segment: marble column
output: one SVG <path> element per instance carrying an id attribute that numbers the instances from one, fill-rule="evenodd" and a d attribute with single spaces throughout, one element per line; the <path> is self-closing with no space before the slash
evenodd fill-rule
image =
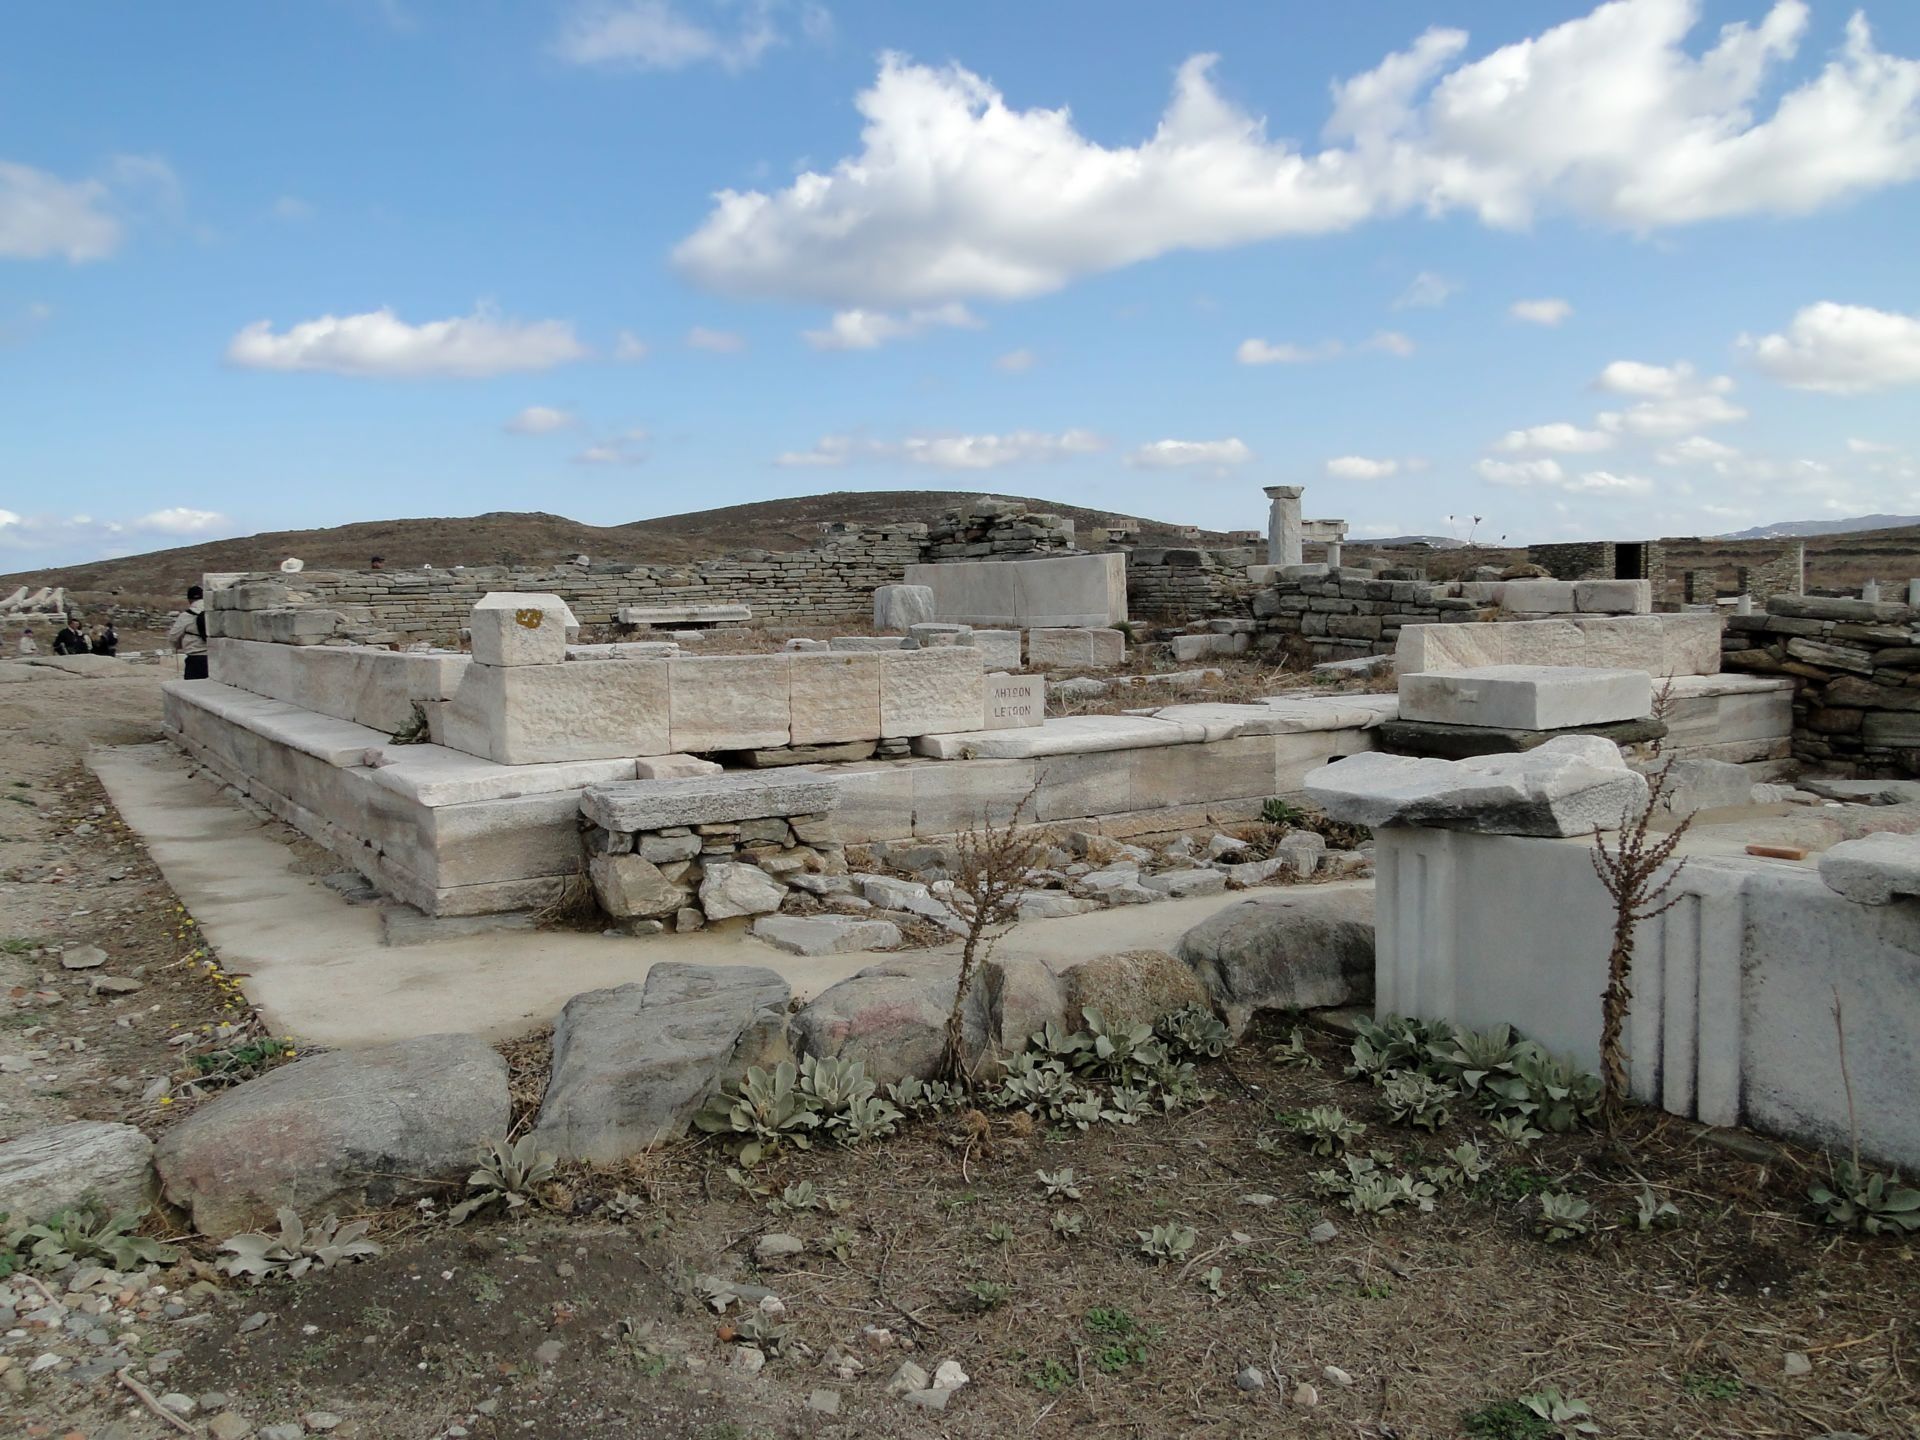
<path id="1" fill-rule="evenodd" d="M 1869 603 L 1878 603 L 1880 599 L 1880 586 L 1877 579 L 1869 579 L 1862 584 L 1861 599 Z"/>
<path id="2" fill-rule="evenodd" d="M 1268 565 L 1298 565 L 1302 563 L 1301 509 L 1300 500 L 1304 486 L 1267 486 L 1264 491 L 1271 501 L 1268 532 Z"/>
<path id="3" fill-rule="evenodd" d="M 1342 563 L 1342 543 L 1338 541 L 1328 541 L 1325 546 L 1325 562 L 1330 569 L 1338 569 Z"/>

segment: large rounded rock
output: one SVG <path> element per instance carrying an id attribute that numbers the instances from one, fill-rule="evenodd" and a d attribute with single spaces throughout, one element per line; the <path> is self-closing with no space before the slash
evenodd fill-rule
<path id="1" fill-rule="evenodd" d="M 897 962 L 871 967 L 830 987 L 792 1017 L 792 1034 L 798 1054 L 864 1060 L 868 1075 L 883 1085 L 909 1076 L 931 1077 L 943 1051 L 944 1031 L 956 990 L 956 966 L 951 962 Z M 965 1032 L 969 1057 L 978 1055 L 985 1042 L 986 986 L 978 981 L 970 988 Z"/>
<path id="2" fill-rule="evenodd" d="M 769 1065 L 786 1056 L 784 1028 L 791 987 L 774 971 L 751 965 L 703 966 L 663 962 L 652 967 L 643 983 L 583 993 L 570 1000 L 555 1023 L 551 1076 L 536 1125 L 541 1146 L 565 1159 L 613 1163 L 681 1135 L 707 1099 L 755 1065 Z"/>
<path id="3" fill-rule="evenodd" d="M 1246 901 L 1223 909 L 1186 933 L 1176 947 L 1214 1007 L 1238 1038 L 1258 1011 L 1320 1008 L 1371 1001 L 1374 987 L 1373 893 L 1370 888 L 1304 888 Z"/>
<path id="4" fill-rule="evenodd" d="M 1101 957 L 1074 966 L 1063 974 L 1069 1027 L 1081 1025 L 1083 1008 L 1096 1008 L 1109 1026 L 1124 1027 L 1155 1023 L 1160 1017 L 1191 1004 L 1206 1005 L 1208 999 L 1190 967 L 1162 951 L 1142 950 Z"/>
<path id="5" fill-rule="evenodd" d="M 142 1132 L 131 1126 L 102 1122 L 75 1122 L 35 1131 L 0 1146 L 0 1211 L 16 1223 L 36 1221 L 92 1198 L 110 1213 L 145 1210 L 153 1193 L 152 1144 Z"/>
<path id="6" fill-rule="evenodd" d="M 205 1235 L 225 1237 L 267 1221 L 279 1206 L 291 1206 L 305 1217 L 382 1207 L 455 1186 L 471 1169 L 485 1140 L 505 1136 L 510 1119 L 507 1064 L 485 1041 L 471 1035 L 436 1035 L 297 1060 L 210 1101 L 162 1138 L 155 1156 L 166 1200 L 191 1212 L 195 1227 Z"/>

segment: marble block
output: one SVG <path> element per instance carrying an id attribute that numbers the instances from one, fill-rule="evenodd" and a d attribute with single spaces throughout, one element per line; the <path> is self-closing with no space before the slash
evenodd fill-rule
<path id="1" fill-rule="evenodd" d="M 671 688 L 670 717 L 671 750 L 690 754 L 775 747 L 791 743 L 790 668 L 794 662 L 808 657 L 779 653 L 762 655 L 699 657 L 677 657 L 666 661 Z"/>
<path id="2" fill-rule="evenodd" d="M 892 630 L 905 631 L 915 624 L 935 620 L 935 596 L 930 586 L 898 584 L 877 587 L 873 595 L 873 629 L 881 631 Z"/>
<path id="3" fill-rule="evenodd" d="M 1399 718 L 1404 721 L 1496 727 L 1529 730 L 1550 730 L 1647 718 L 1652 710 L 1652 678 L 1646 671 L 1570 667 L 1513 665 L 1456 670 L 1432 670 L 1404 676 L 1399 681 Z"/>
<path id="4" fill-rule="evenodd" d="M 677 661 L 638 660 L 525 666 L 470 665 L 440 717 L 442 744 L 505 764 L 659 755 L 681 748 L 669 743 L 669 667 Z"/>
<path id="5" fill-rule="evenodd" d="M 1028 662 L 1035 667 L 1090 668 L 1105 668 L 1124 663 L 1126 653 L 1125 634 L 1118 629 L 1070 628 L 1038 628 L 1029 632 L 1027 639 Z"/>
<path id="6" fill-rule="evenodd" d="M 556 665 L 566 659 L 567 627 L 573 621 L 570 609 L 558 595 L 546 592 L 490 592 L 475 604 L 468 621 L 474 662 L 494 666 Z"/>
<path id="7" fill-rule="evenodd" d="M 790 662 L 791 744 L 814 745 L 881 738 L 881 658 L 878 653 L 830 652 L 795 653 Z"/>
<path id="8" fill-rule="evenodd" d="M 980 728 L 984 704 L 984 678 L 979 651 L 969 647 L 944 647 L 877 655 L 880 665 L 881 737 L 886 738 L 907 737 Z"/>
<path id="9" fill-rule="evenodd" d="M 985 676 L 984 729 L 993 730 L 1040 726 L 1044 720 L 1045 700 L 1045 681 L 1043 676 L 995 673 Z"/>

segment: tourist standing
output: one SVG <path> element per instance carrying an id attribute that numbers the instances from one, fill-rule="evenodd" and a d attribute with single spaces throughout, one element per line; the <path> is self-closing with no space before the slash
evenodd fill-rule
<path id="1" fill-rule="evenodd" d="M 183 678 L 189 680 L 208 679 L 207 636 L 202 586 L 192 585 L 187 592 L 188 608 L 175 616 L 168 633 L 169 645 L 184 656 Z"/>
<path id="2" fill-rule="evenodd" d="M 75 655 L 89 653 L 89 646 L 84 632 L 72 616 L 68 616 L 62 628 L 57 632 L 53 642 L 53 654 L 58 655 Z"/>
<path id="3" fill-rule="evenodd" d="M 92 654 L 112 657 L 117 655 L 118 638 L 116 629 L 110 619 L 92 641 Z"/>

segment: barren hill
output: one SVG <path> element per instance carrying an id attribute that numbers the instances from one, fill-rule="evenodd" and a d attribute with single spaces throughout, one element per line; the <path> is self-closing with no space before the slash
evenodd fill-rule
<path id="1" fill-rule="evenodd" d="M 391 569 L 563 561 L 583 552 L 596 560 L 681 564 L 748 549 L 795 550 L 820 544 L 822 525 L 840 520 L 858 525 L 933 521 L 951 509 L 984 498 L 1007 499 L 1073 519 L 1079 528 L 1122 523 L 1137 526 L 1146 542 L 1180 543 L 1179 528 L 1170 523 L 1028 497 L 985 495 L 980 492 L 876 491 L 842 492 L 758 502 L 599 528 L 543 512 L 491 512 L 477 516 L 366 521 L 322 529 L 263 533 L 76 565 L 0 575 L 0 594 L 20 585 L 61 585 L 81 595 L 166 598 L 174 596 L 205 571 L 271 570 L 292 555 L 314 568 L 362 568 L 378 553 Z M 1260 520 L 1258 497 L 1250 506 L 1249 526 Z M 1226 537 L 1210 531 L 1203 540 L 1217 544 Z"/>

